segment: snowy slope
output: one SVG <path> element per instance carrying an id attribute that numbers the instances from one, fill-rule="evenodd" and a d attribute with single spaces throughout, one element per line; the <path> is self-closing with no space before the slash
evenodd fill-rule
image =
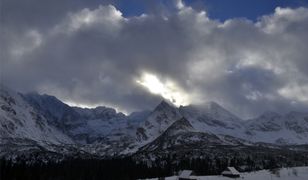
<path id="1" fill-rule="evenodd" d="M 242 139 L 253 142 L 261 142 L 279 144 L 308 144 L 308 113 L 292 112 L 283 115 L 273 112 L 266 112 L 257 118 L 243 121 L 216 103 L 210 101 L 208 104 L 201 106 L 189 105 L 191 106 L 181 106 L 179 110 L 183 117 L 187 118 L 196 130 L 202 132 L 206 132 L 218 135 L 226 135 Z"/>
<path id="2" fill-rule="evenodd" d="M 206 104 L 201 106 L 192 105 L 188 106 L 182 106 L 178 109 L 182 115 L 190 121 L 194 128 L 201 132 L 209 132 L 218 135 L 228 135 L 240 138 L 244 138 L 245 127 L 243 125 L 243 120 L 242 120 L 223 108 L 215 102 L 210 102 Z"/>
<path id="3" fill-rule="evenodd" d="M 130 150 L 136 146 L 136 131 L 138 126 L 149 115 L 149 111 L 135 112 L 128 116 L 121 113 L 112 108 L 101 106 L 94 108 L 89 108 L 71 107 L 52 96 L 46 95 L 40 95 L 36 93 L 31 93 L 23 96 L 31 105 L 47 118 L 49 123 L 56 126 L 60 130 L 72 138 L 76 144 L 83 146 L 88 151 L 92 153 L 104 156 L 107 155 L 114 155 L 124 153 L 130 153 L 135 151 L 138 149 Z"/>
<path id="4" fill-rule="evenodd" d="M 127 117 L 122 113 L 117 113 L 114 109 L 107 107 L 100 106 L 92 109 L 88 108 L 71 107 L 52 96 L 46 95 L 40 95 L 36 93 L 33 93 L 24 95 L 25 99 L 42 114 L 47 118 L 49 123 L 54 125 L 74 139 L 75 143 L 84 144 L 101 143 L 105 141 L 112 140 L 120 140 L 120 133 L 124 136 L 128 133 L 129 129 L 132 129 Z"/>
<path id="5" fill-rule="evenodd" d="M 66 135 L 54 127 L 49 125 L 46 118 L 39 113 L 36 109 L 31 106 L 25 101 L 21 95 L 15 92 L 4 87 L 1 87 L 0 92 L 0 137 L 2 143 L 6 139 L 26 139 L 35 141 L 41 145 L 50 144 L 70 144 L 74 142 Z"/>
<path id="6" fill-rule="evenodd" d="M 80 117 L 79 118 L 83 120 L 85 123 L 86 128 L 90 130 L 89 131 L 90 136 L 97 137 L 101 137 L 115 133 L 115 131 L 120 131 L 125 128 L 127 127 L 128 123 L 126 116 L 122 113 L 117 113 L 114 109 L 100 106 L 92 109 L 86 108 L 82 108 L 74 107 L 73 109 L 78 113 Z"/>
<path id="7" fill-rule="evenodd" d="M 308 167 L 293 167 L 291 168 L 286 168 L 278 169 L 278 170 L 274 172 L 270 172 L 269 170 L 264 170 L 253 172 L 245 173 L 241 173 L 241 177 L 237 179 L 250 180 L 307 180 L 308 178 Z M 229 180 L 233 178 L 231 178 L 218 175 L 219 176 L 190 176 L 193 178 L 200 180 Z M 178 178 L 177 176 L 173 176 L 171 177 L 167 177 L 164 179 L 169 180 L 177 180 Z M 154 180 L 159 178 L 154 178 L 152 179 L 147 179 L 150 180 Z"/>
<path id="8" fill-rule="evenodd" d="M 171 105 L 164 101 L 162 101 L 149 115 L 137 130 L 136 135 L 137 141 L 142 145 L 143 145 L 150 142 L 155 139 L 160 135 L 172 124 L 177 120 L 181 118 L 182 116 L 179 112 L 177 108 Z"/>
<path id="9" fill-rule="evenodd" d="M 84 134 L 90 131 L 86 126 L 86 123 L 74 109 L 66 104 L 57 99 L 56 97 L 44 94 L 45 95 L 41 95 L 37 93 L 30 93 L 23 95 L 23 98 L 32 106 L 42 115 L 48 120 L 48 123 L 56 127 L 61 131 L 66 134 L 67 134 L 76 141 L 84 141 Z"/>
<path id="10" fill-rule="evenodd" d="M 186 146 L 191 148 L 192 149 L 196 147 L 200 148 L 202 146 L 201 145 L 226 144 L 220 138 L 213 134 L 209 134 L 204 132 L 197 132 L 186 118 L 182 117 L 182 118 L 176 121 L 163 133 L 157 138 L 140 149 L 140 151 L 164 151 L 171 148 L 174 149 L 183 149 L 180 147 Z"/>
<path id="11" fill-rule="evenodd" d="M 147 111 L 133 113 L 128 116 L 117 112 L 113 109 L 108 107 L 99 107 L 91 109 L 87 108 L 70 107 L 53 96 L 45 95 L 40 95 L 36 93 L 33 93 L 22 96 L 45 117 L 49 123 L 57 127 L 62 131 L 70 136 L 77 142 L 83 144 L 91 144 L 95 143 L 108 144 L 117 144 L 124 139 L 132 143 L 131 147 L 140 147 L 151 142 L 162 134 L 169 126 L 182 117 L 186 118 L 196 131 L 218 135 L 221 139 L 236 138 L 253 142 L 260 142 L 282 144 L 308 144 L 308 115 L 304 113 L 292 112 L 285 115 L 280 115 L 274 112 L 267 112 L 257 118 L 246 121 L 244 121 L 214 102 L 209 102 L 203 105 L 194 105 L 175 107 L 163 101 L 151 112 Z"/>
<path id="12" fill-rule="evenodd" d="M 14 139 L 18 142 L 22 139 L 26 139 L 39 144 L 47 143 L 64 145 L 70 143 L 81 147 L 88 152 L 104 156 L 107 155 L 117 155 L 130 154 L 138 151 L 138 149 L 144 150 L 150 145 L 155 148 L 162 149 L 161 147 L 184 146 L 213 143 L 225 145 L 253 145 L 258 142 L 266 143 L 285 144 L 308 144 L 308 113 L 293 112 L 283 115 L 278 114 L 274 112 L 267 112 L 257 118 L 246 121 L 239 118 L 213 101 L 203 105 L 196 105 L 182 106 L 178 108 L 163 101 L 152 111 L 148 111 L 134 112 L 127 116 L 110 107 L 85 108 L 71 107 L 52 96 L 33 93 L 23 95 L 3 87 L 0 94 L 0 137 L 3 141 L 8 138 Z"/>
<path id="13" fill-rule="evenodd" d="M 247 135 L 247 139 L 256 142 L 264 142 L 280 144 L 308 144 L 308 113 L 291 112 L 284 115 L 279 114 L 274 112 L 267 112 L 257 118 L 244 122 L 247 129 L 248 134 Z"/>

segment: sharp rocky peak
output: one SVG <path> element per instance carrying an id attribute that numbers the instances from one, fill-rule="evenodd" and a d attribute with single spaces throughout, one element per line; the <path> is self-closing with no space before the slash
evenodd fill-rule
<path id="1" fill-rule="evenodd" d="M 213 101 L 210 101 L 206 103 L 202 106 L 200 107 L 207 110 L 211 112 L 222 113 L 226 113 L 230 114 L 234 115 L 233 114 L 217 103 Z"/>
<path id="2" fill-rule="evenodd" d="M 181 118 L 173 123 L 168 129 L 170 128 L 185 129 L 189 130 L 193 129 L 193 127 L 189 121 L 184 117 Z"/>
<path id="3" fill-rule="evenodd" d="M 154 111 L 155 111 L 159 110 L 157 111 L 166 110 L 174 109 L 177 107 L 175 107 L 172 105 L 171 105 L 164 100 L 162 100 L 156 107 Z"/>
<path id="4" fill-rule="evenodd" d="M 163 134 L 163 136 L 168 136 L 172 135 L 172 136 L 177 134 L 180 133 L 186 132 L 190 132 L 194 131 L 194 129 L 190 122 L 185 118 L 183 117 L 177 120 L 171 125 L 169 126 Z"/>
<path id="5" fill-rule="evenodd" d="M 195 116 L 200 115 L 205 115 L 214 119 L 216 119 L 224 121 L 236 121 L 241 120 L 241 119 L 221 106 L 218 103 L 211 101 L 204 104 L 196 105 L 182 106 L 180 107 L 180 111 L 185 114 L 191 114 Z"/>

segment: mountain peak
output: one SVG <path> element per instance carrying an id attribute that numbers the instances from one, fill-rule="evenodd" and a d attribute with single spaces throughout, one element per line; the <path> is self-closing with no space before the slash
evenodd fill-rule
<path id="1" fill-rule="evenodd" d="M 201 115 L 205 115 L 214 119 L 220 120 L 223 121 L 236 121 L 241 120 L 241 119 L 224 108 L 217 103 L 212 101 L 207 102 L 207 103 L 199 105 L 192 105 L 180 107 L 180 111 L 183 113 L 187 114 L 187 113 L 192 115 L 194 116 Z"/>
<path id="2" fill-rule="evenodd" d="M 172 109 L 176 108 L 172 105 L 171 105 L 164 100 L 163 100 L 156 106 L 155 110 L 160 110 L 158 111 L 162 110 Z"/>
<path id="3" fill-rule="evenodd" d="M 222 108 L 219 104 L 214 101 L 209 101 L 205 103 L 207 104 L 205 105 L 208 105 L 210 107 L 218 107 Z"/>
<path id="4" fill-rule="evenodd" d="M 173 123 L 170 127 L 179 127 L 187 129 L 193 129 L 193 127 L 189 121 L 184 117 L 181 118 Z"/>
<path id="5" fill-rule="evenodd" d="M 194 129 L 190 122 L 184 117 L 181 118 L 175 121 L 172 125 L 168 127 L 164 134 L 173 135 L 183 132 L 194 131 Z"/>
<path id="6" fill-rule="evenodd" d="M 227 111 L 226 109 L 219 104 L 213 101 L 208 101 L 210 102 L 206 102 L 203 107 L 205 109 L 207 109 L 213 111 L 213 110 L 218 111 Z"/>
<path id="7" fill-rule="evenodd" d="M 27 93 L 22 96 L 28 101 L 37 101 L 37 103 L 44 103 L 42 102 L 55 104 L 62 105 L 67 105 L 64 103 L 56 97 L 51 95 L 45 94 L 39 94 L 38 92 L 34 91 Z"/>
<path id="8" fill-rule="evenodd" d="M 169 105 L 170 107 L 169 103 L 166 102 L 166 100 L 162 100 L 159 105 Z"/>

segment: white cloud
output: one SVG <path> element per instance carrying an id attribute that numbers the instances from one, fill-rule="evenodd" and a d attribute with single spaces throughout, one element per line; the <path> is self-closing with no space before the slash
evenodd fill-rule
<path id="1" fill-rule="evenodd" d="M 307 20 L 308 16 L 308 13 L 306 8 L 299 8 L 295 10 L 290 8 L 285 8 L 277 7 L 274 14 L 270 15 L 263 16 L 259 22 L 257 24 L 258 28 L 259 27 L 267 33 L 287 33 L 288 29 L 286 28 L 291 28 L 289 27 L 295 24 L 293 23 L 302 23 L 302 22 Z"/>
<path id="2" fill-rule="evenodd" d="M 292 83 L 278 90 L 279 94 L 283 96 L 292 100 L 294 100 L 302 102 L 308 102 L 308 84 L 301 85 L 296 83 Z"/>
<path id="3" fill-rule="evenodd" d="M 177 106 L 183 105 L 187 105 L 190 103 L 188 97 L 188 93 L 184 92 L 181 87 L 180 87 L 170 80 L 165 80 L 167 81 L 163 82 L 155 75 L 147 73 L 144 73 L 141 78 L 137 79 L 136 82 L 141 85 L 148 89 L 151 93 L 160 95 L 161 96 Z"/>
<path id="4" fill-rule="evenodd" d="M 175 0 L 175 4 L 178 9 L 180 10 L 184 8 L 185 8 L 184 2 L 181 0 Z"/>
<path id="5" fill-rule="evenodd" d="M 24 55 L 27 53 L 29 53 L 39 47 L 42 43 L 42 36 L 38 31 L 34 30 L 28 30 L 24 35 L 22 39 L 15 39 L 13 43 L 11 48 L 10 48 L 12 56 L 15 59 L 20 59 Z"/>
<path id="6" fill-rule="evenodd" d="M 100 6 L 96 9 L 91 10 L 87 8 L 85 8 L 76 13 L 70 13 L 65 21 L 55 27 L 55 31 L 65 31 L 72 32 L 77 31 L 83 28 L 92 28 L 96 26 L 104 27 L 106 29 L 110 32 L 112 32 L 120 28 L 122 22 L 126 20 L 125 19 L 122 15 L 122 13 L 113 6 L 109 5 L 110 6 Z"/>
<path id="7" fill-rule="evenodd" d="M 95 8 L 84 8 L 68 13 L 54 25 L 49 26 L 42 30 L 26 27 L 24 33 L 19 34 L 12 30 L 9 36 L 5 37 L 5 48 L 10 49 L 11 54 L 7 55 L 4 73 L 7 82 L 21 89 L 33 90 L 38 89 L 46 93 L 53 94 L 72 103 L 79 104 L 108 104 L 129 111 L 147 108 L 155 105 L 163 97 L 171 100 L 175 98 L 176 104 L 201 103 L 211 100 L 217 101 L 238 114 L 245 115 L 253 115 L 269 109 L 284 111 L 290 108 L 289 104 L 294 101 L 299 101 L 301 106 L 307 107 L 308 67 L 307 59 L 308 55 L 308 9 L 304 8 L 291 9 L 287 8 L 277 8 L 273 14 L 263 16 L 256 23 L 246 19 L 229 19 L 224 22 L 220 22 L 209 18 L 205 11 L 198 11 L 186 5 L 181 1 L 176 1 L 176 11 L 162 14 L 146 14 L 136 17 L 123 17 L 122 13 L 113 6 L 99 6 Z M 150 72 L 157 77 L 150 82 L 139 76 L 141 72 Z M 17 65 L 11 62 L 15 57 L 11 55 L 20 53 L 23 60 Z M 140 83 L 146 86 L 149 90 L 136 83 L 136 76 Z"/>

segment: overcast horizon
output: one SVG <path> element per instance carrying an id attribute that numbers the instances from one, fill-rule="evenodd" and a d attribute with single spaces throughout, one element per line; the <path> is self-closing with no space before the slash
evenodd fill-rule
<path id="1" fill-rule="evenodd" d="M 242 6 L 232 6 L 211 0 L 185 1 L 178 0 L 170 1 L 150 1 L 146 3 L 136 0 L 130 2 L 118 0 L 95 1 L 67 0 L 62 1 L 32 0 L 26 2 L 10 1 L 1 1 L 0 41 L 1 57 L 1 84 L 23 93 L 34 91 L 55 96 L 66 103 L 83 107 L 108 106 L 127 113 L 155 107 L 161 100 L 165 99 L 177 106 L 192 104 L 203 104 L 210 101 L 216 102 L 231 112 L 244 119 L 257 116 L 266 111 L 274 111 L 280 113 L 291 111 L 308 111 L 308 3 L 304 0 L 289 1 L 285 0 L 277 1 L 273 0 L 248 3 Z"/>

